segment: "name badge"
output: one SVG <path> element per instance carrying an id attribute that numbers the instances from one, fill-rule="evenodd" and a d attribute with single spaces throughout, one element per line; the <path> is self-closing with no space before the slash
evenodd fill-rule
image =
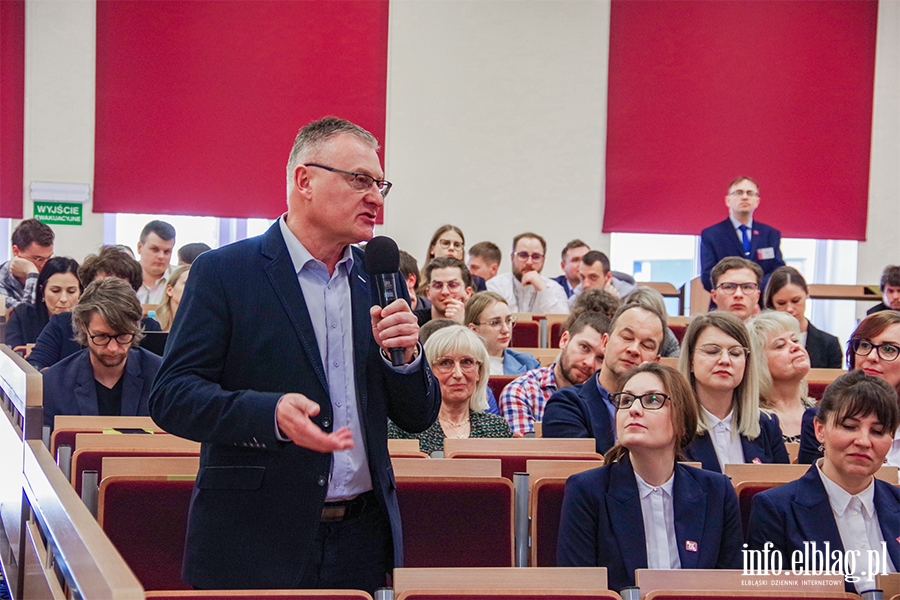
<path id="1" fill-rule="evenodd" d="M 763 260 L 774 259 L 775 255 L 773 247 L 768 247 L 766 248 L 762 248 L 758 249 L 757 254 L 759 260 Z"/>

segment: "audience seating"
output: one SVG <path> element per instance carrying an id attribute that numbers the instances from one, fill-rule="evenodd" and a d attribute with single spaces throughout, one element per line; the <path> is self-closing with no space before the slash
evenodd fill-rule
<path id="1" fill-rule="evenodd" d="M 220 599 L 235 600 L 372 600 L 372 596 L 363 591 L 349 590 L 277 590 L 265 589 L 263 590 L 218 590 L 148 591 L 145 597 L 149 599 L 164 600 L 182 600 L 186 599 L 199 600 L 216 600 Z"/>
<path id="2" fill-rule="evenodd" d="M 514 375 L 490 375 L 488 382 L 488 386 L 492 391 L 499 404 L 499 399 L 504 388 L 511 382 L 519 376 Z"/>
<path id="3" fill-rule="evenodd" d="M 816 368 L 811 370 L 807 376 L 807 380 L 809 388 L 808 392 L 809 396 L 819 401 L 828 385 L 838 377 L 847 372 L 842 369 L 832 369 Z"/>
<path id="4" fill-rule="evenodd" d="M 689 306 L 689 315 L 692 316 L 708 312 L 711 298 L 710 293 L 704 288 L 700 276 L 691 279 L 689 286 L 690 293 Z"/>
<path id="5" fill-rule="evenodd" d="M 99 486 L 97 519 L 99 524 L 138 578 L 144 588 L 150 590 L 188 589 L 181 576 L 188 512 L 192 490 L 199 466 L 199 456 L 187 457 L 108 457 L 102 459 L 103 478 Z"/>
<path id="6" fill-rule="evenodd" d="M 420 451 L 419 441 L 416 439 L 388 439 L 388 450 L 391 458 L 428 458 L 428 454 Z"/>
<path id="7" fill-rule="evenodd" d="M 540 323 L 533 321 L 526 321 L 520 319 L 513 328 L 510 343 L 511 347 L 540 347 Z"/>
<path id="8" fill-rule="evenodd" d="M 501 461 L 497 459 L 457 459 L 453 460 L 441 459 L 430 459 L 424 460 L 405 458 L 392 458 L 392 465 L 395 478 L 406 477 L 501 477 Z"/>
<path id="9" fill-rule="evenodd" d="M 515 472 L 526 472 L 528 459 L 576 460 L 595 460 L 603 458 L 595 450 L 595 441 L 591 438 L 540 438 L 506 439 L 480 438 L 455 439 L 449 438 L 445 440 L 445 455 L 448 459 L 461 458 L 499 458 L 502 462 L 502 476 L 512 481 Z"/>
<path id="10" fill-rule="evenodd" d="M 116 435 L 80 433 L 76 435 L 75 451 L 72 457 L 71 482 L 77 493 L 82 494 L 82 474 L 88 470 L 97 471 L 99 481 L 103 480 L 102 461 L 103 457 L 122 456 L 192 456 L 199 455 L 199 443 L 167 434 L 155 435 Z"/>
<path id="11" fill-rule="evenodd" d="M 531 542 L 530 565 L 534 567 L 556 567 L 557 538 L 565 484 L 570 475 L 601 466 L 603 461 L 574 461 L 528 460 L 526 468 L 530 478 L 529 516 L 531 520 Z"/>
<path id="12" fill-rule="evenodd" d="M 518 348 L 513 348 L 513 349 L 520 352 L 524 352 L 530 354 L 536 358 L 543 367 L 549 366 L 555 362 L 560 352 L 559 347 L 543 348 Z"/>
<path id="13" fill-rule="evenodd" d="M 404 564 L 410 567 L 512 567 L 514 563 L 513 526 L 513 482 L 501 477 L 479 476 L 460 477 L 442 476 L 399 476 L 395 479 L 404 535 Z M 430 459 L 436 462 L 450 462 L 437 459 Z"/>
<path id="14" fill-rule="evenodd" d="M 564 322 L 557 321 L 549 324 L 548 335 L 548 348 L 559 348 Z"/>
<path id="15" fill-rule="evenodd" d="M 529 597 L 564 599 L 569 598 L 603 598 L 618 599 L 619 595 L 608 590 L 606 569 L 602 567 L 568 568 L 474 568 L 470 569 L 454 568 L 433 569 L 425 568 L 399 568 L 394 570 L 395 600 L 411 600 L 415 598 L 467 598 L 511 599 Z"/>
<path id="16" fill-rule="evenodd" d="M 56 415 L 50 446 L 51 455 L 56 456 L 58 446 L 63 445 L 71 446 L 74 451 L 76 433 L 109 433 L 113 434 L 138 433 L 166 433 L 149 417 L 115 416 Z"/>
<path id="17" fill-rule="evenodd" d="M 781 599 L 798 598 L 812 599 L 816 598 L 827 599 L 860 598 L 856 595 L 843 593 L 843 577 L 839 575 L 796 575 L 786 572 L 778 577 L 779 581 L 795 580 L 800 582 L 797 587 L 757 588 L 747 589 L 746 580 L 767 581 L 772 579 L 772 575 L 744 575 L 743 570 L 697 569 L 638 569 L 635 573 L 636 584 L 641 588 L 641 597 L 646 600 L 654 598 L 661 600 L 665 598 L 719 598 L 723 599 L 738 598 L 777 598 Z"/>

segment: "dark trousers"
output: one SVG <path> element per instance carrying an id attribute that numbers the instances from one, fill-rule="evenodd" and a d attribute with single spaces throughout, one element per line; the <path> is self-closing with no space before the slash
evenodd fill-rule
<path id="1" fill-rule="evenodd" d="M 353 589 L 364 590 L 373 596 L 376 589 L 385 586 L 385 577 L 392 559 L 392 539 L 388 518 L 376 501 L 368 502 L 361 513 L 338 522 L 321 522 L 312 545 L 307 566 L 299 584 L 300 589 Z"/>

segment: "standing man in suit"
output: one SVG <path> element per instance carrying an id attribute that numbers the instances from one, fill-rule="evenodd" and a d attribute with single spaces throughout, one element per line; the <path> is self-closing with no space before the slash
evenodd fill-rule
<path id="1" fill-rule="evenodd" d="M 781 234 L 777 229 L 754 220 L 753 215 L 760 202 L 759 185 L 751 178 L 744 176 L 737 178 L 729 185 L 725 203 L 729 210 L 729 217 L 723 221 L 704 229 L 701 233 L 700 257 L 701 261 L 701 279 L 706 291 L 712 291 L 711 271 L 724 257 L 735 256 L 756 262 L 762 269 L 764 274 L 760 288 L 764 289 L 772 272 L 777 268 L 785 265 L 780 248 Z"/>
<path id="2" fill-rule="evenodd" d="M 43 373 L 44 397 L 44 425 L 53 428 L 55 415 L 84 415 L 147 416 L 151 385 L 161 364 L 161 358 L 138 345 L 143 335 L 141 324 L 142 309 L 133 289 L 127 282 L 115 277 L 106 277 L 95 281 L 88 286 L 72 312 L 69 336 L 75 331 L 76 342 L 87 347 L 58 362 Z"/>
<path id="3" fill-rule="evenodd" d="M 195 261 L 150 401 L 151 417 L 169 432 L 201 442 L 201 461 L 190 508 L 183 575 L 186 582 L 198 588 L 353 588 L 375 592 L 392 566 L 402 566 L 402 539 L 394 479 L 387 448 L 388 417 L 406 431 L 420 432 L 435 422 L 441 395 L 417 342 L 418 326 L 405 298 L 380 308 L 373 280 L 362 268 L 363 253 L 350 245 L 371 238 L 376 216 L 391 186 L 383 177 L 374 136 L 357 125 L 331 116 L 306 125 L 297 135 L 287 166 L 287 211 L 264 235 L 204 253 Z M 404 366 L 393 368 L 387 350 L 402 347 Z"/>

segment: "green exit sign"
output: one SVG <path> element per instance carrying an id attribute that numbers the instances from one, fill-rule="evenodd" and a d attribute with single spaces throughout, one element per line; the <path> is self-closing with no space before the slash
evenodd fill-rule
<path id="1" fill-rule="evenodd" d="M 34 201 L 34 218 L 44 223 L 51 225 L 82 225 L 82 218 L 83 204 L 79 203 L 47 201 Z"/>

